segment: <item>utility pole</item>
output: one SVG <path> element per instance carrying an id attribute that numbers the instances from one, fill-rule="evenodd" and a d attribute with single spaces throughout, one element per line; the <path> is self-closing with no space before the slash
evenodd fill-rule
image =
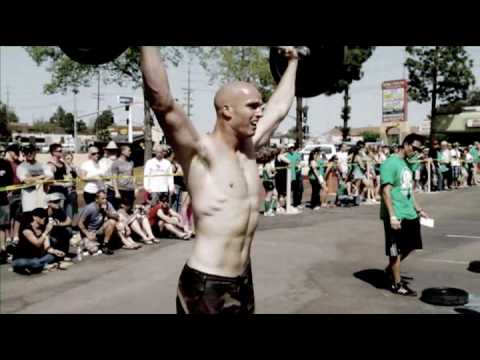
<path id="1" fill-rule="evenodd" d="M 303 148 L 303 98 L 299 97 L 296 97 L 296 104 L 297 102 L 296 111 L 296 145 L 299 149 Z"/>
<path id="2" fill-rule="evenodd" d="M 73 90 L 74 98 L 73 106 L 74 108 L 74 125 L 73 123 L 74 129 L 74 137 L 75 153 L 78 153 L 79 151 L 78 141 L 77 126 L 77 120 L 78 116 L 77 109 L 77 101 L 76 97 L 79 91 L 77 90 L 79 89 L 75 89 Z"/>
<path id="3" fill-rule="evenodd" d="M 95 129 L 96 135 L 98 131 L 97 122 L 98 124 L 98 119 L 100 115 L 100 70 L 98 70 L 98 75 L 97 80 L 98 78 L 97 85 L 97 120 L 95 125 Z"/>
<path id="4" fill-rule="evenodd" d="M 190 119 L 192 115 L 191 113 L 191 109 L 193 106 L 191 99 L 193 91 L 191 88 L 191 61 L 190 58 L 188 62 L 187 75 L 187 88 L 182 88 L 182 90 L 184 90 L 186 98 L 186 107 L 187 117 Z"/>
<path id="5" fill-rule="evenodd" d="M 8 114 L 9 108 L 9 95 L 10 93 L 8 85 L 7 87 L 7 91 L 6 104 L 6 108 Z"/>
<path id="6" fill-rule="evenodd" d="M 342 133 L 342 141 L 344 142 L 348 141 L 348 140 L 350 133 L 350 129 L 348 125 L 348 124 L 350 117 L 351 109 L 349 105 L 350 96 L 349 95 L 349 85 L 347 85 L 344 91 L 344 105 L 342 109 L 342 113 L 341 117 L 343 121 L 343 126 L 341 131 Z"/>
<path id="7" fill-rule="evenodd" d="M 144 99 L 144 147 L 145 145 L 144 154 L 144 163 L 145 163 L 152 158 L 152 149 L 153 145 L 152 140 L 152 128 L 153 120 L 151 116 L 149 103 L 145 96 L 145 88 L 143 89 Z"/>
<path id="8" fill-rule="evenodd" d="M 432 72 L 432 92 L 431 96 L 432 100 L 431 114 L 430 133 L 430 144 L 433 144 L 433 140 L 435 139 L 436 122 L 435 124 L 436 112 L 436 108 L 437 86 L 437 78 L 438 74 L 437 61 L 439 47 L 437 45 L 435 48 L 433 67 Z"/>

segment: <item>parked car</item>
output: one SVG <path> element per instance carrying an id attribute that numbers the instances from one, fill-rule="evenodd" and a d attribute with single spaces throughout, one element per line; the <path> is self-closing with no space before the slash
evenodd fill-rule
<path id="1" fill-rule="evenodd" d="M 336 146 L 333 144 L 308 144 L 299 152 L 302 156 L 302 162 L 301 160 L 302 168 L 302 172 L 303 176 L 308 175 L 308 162 L 309 156 L 312 150 L 319 148 L 321 152 L 325 154 L 327 159 L 329 160 L 332 156 L 336 155 L 337 151 Z"/>

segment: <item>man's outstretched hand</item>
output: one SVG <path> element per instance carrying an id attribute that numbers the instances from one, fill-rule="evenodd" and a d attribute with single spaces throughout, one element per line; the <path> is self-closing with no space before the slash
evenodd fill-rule
<path id="1" fill-rule="evenodd" d="M 299 52 L 298 51 L 295 47 L 291 46 L 281 46 L 280 48 L 279 46 L 278 52 L 282 54 L 289 60 L 298 60 L 299 56 Z"/>

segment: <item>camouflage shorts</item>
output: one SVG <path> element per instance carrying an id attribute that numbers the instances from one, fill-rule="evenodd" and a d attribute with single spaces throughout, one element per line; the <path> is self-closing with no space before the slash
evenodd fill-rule
<path id="1" fill-rule="evenodd" d="M 243 275 L 235 278 L 224 277 L 202 273 L 185 265 L 179 280 L 176 303 L 177 309 L 177 314 L 254 314 L 254 292 L 253 287 L 251 265 L 249 264 Z"/>

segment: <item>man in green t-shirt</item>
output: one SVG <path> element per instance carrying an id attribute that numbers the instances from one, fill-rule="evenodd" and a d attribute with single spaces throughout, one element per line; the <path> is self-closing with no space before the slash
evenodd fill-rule
<path id="1" fill-rule="evenodd" d="M 480 142 L 476 141 L 475 141 L 473 146 L 470 150 L 470 154 L 472 155 L 473 159 L 473 179 L 472 184 L 475 185 L 480 185 L 480 179 L 479 181 L 478 176 L 480 173 Z"/>
<path id="2" fill-rule="evenodd" d="M 302 158 L 300 153 L 295 150 L 295 144 L 288 144 L 288 152 L 286 155 L 287 159 L 290 161 L 289 170 L 291 174 L 291 186 L 293 207 L 295 208 L 300 207 L 303 193 L 303 180 L 301 170 L 299 171 L 301 160 Z"/>
<path id="3" fill-rule="evenodd" d="M 389 258 L 389 264 L 385 270 L 391 282 L 391 290 L 396 294 L 410 296 L 416 296 L 416 292 L 411 289 L 401 280 L 400 271 L 400 264 L 413 250 L 422 249 L 422 243 L 419 216 L 429 217 L 418 205 L 415 200 L 413 185 L 413 173 L 406 161 L 413 158 L 421 152 L 425 139 L 419 134 L 410 134 L 406 138 L 396 154 L 391 155 L 380 167 L 380 180 L 382 189 L 381 193 L 382 197 L 380 215 L 384 222 L 385 234 L 386 254 Z"/>

